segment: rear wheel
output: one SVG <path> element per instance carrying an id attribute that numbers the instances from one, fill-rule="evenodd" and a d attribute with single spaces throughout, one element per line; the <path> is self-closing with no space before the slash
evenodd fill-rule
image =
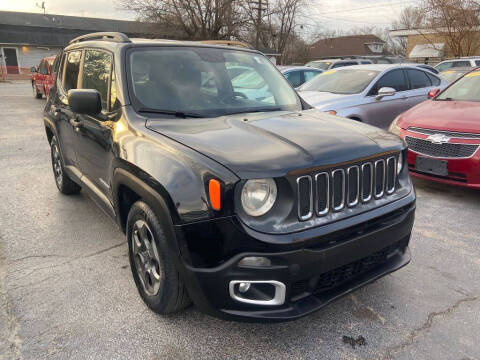
<path id="1" fill-rule="evenodd" d="M 190 302 L 186 289 L 173 261 L 174 255 L 172 250 L 169 246 L 164 231 L 158 217 L 148 205 L 142 201 L 138 201 L 132 205 L 128 215 L 127 224 L 127 239 L 129 247 L 129 257 L 131 270 L 138 290 L 146 305 L 159 314 L 167 314 L 176 312 L 188 306 Z"/>
<path id="2" fill-rule="evenodd" d="M 81 187 L 71 179 L 65 171 L 57 140 L 55 136 L 53 136 L 51 142 L 51 154 L 52 166 L 56 185 L 59 191 L 64 194 L 74 194 L 80 192 Z"/>
<path id="3" fill-rule="evenodd" d="M 42 97 L 42 93 L 38 92 L 38 90 L 36 86 L 32 83 L 32 87 L 34 96 L 36 99 L 41 99 Z"/>

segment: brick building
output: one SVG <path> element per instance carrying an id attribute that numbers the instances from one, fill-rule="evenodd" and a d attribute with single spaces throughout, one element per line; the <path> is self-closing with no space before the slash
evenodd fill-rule
<path id="1" fill-rule="evenodd" d="M 5 11 L 0 11 L 0 78 L 7 78 L 11 79 L 26 78 L 30 77 L 30 67 L 38 65 L 43 57 L 54 55 L 60 51 L 71 39 L 84 34 L 102 31 L 117 31 L 125 33 L 132 37 L 144 37 L 175 38 L 171 33 L 159 30 L 157 26 L 133 21 L 127 21 L 48 14 L 41 14 Z"/>
<path id="2" fill-rule="evenodd" d="M 412 29 L 410 30 L 394 30 L 390 31 L 390 37 L 395 38 L 399 38 L 406 43 L 406 58 L 413 61 L 423 62 L 428 58 L 429 63 L 435 63 L 447 59 L 455 58 L 455 54 L 449 46 L 445 35 L 442 34 L 430 29 Z M 473 50 L 468 56 L 480 56 L 480 31 L 472 42 Z"/>

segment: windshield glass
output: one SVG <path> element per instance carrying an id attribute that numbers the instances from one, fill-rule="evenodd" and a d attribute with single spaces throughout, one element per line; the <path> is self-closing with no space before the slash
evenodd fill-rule
<path id="1" fill-rule="evenodd" d="M 327 70 L 332 63 L 330 62 L 322 62 L 314 61 L 306 64 L 306 66 L 315 68 L 323 70 Z"/>
<path id="2" fill-rule="evenodd" d="M 307 83 L 306 83 L 299 88 L 300 91 L 311 91 L 328 92 L 338 94 L 354 94 L 362 92 L 379 73 L 379 71 L 358 69 L 344 69 L 340 70 L 330 70 L 318 75 L 314 79 Z"/>
<path id="3" fill-rule="evenodd" d="M 480 71 L 476 71 L 470 73 L 466 75 L 444 91 L 440 95 L 435 98 L 435 100 L 447 100 L 470 101 L 480 101 Z"/>
<path id="4" fill-rule="evenodd" d="M 439 73 L 440 77 L 450 83 L 453 82 L 465 74 L 468 71 L 461 71 L 449 70 Z"/>
<path id="5" fill-rule="evenodd" d="M 134 104 L 144 111 L 153 110 L 169 112 L 200 115 L 204 117 L 212 117 L 244 112 L 285 110 L 290 111 L 301 110 L 301 103 L 295 92 L 271 62 L 262 55 L 245 51 L 200 47 L 153 47 L 132 49 L 128 56 L 128 69 Z"/>

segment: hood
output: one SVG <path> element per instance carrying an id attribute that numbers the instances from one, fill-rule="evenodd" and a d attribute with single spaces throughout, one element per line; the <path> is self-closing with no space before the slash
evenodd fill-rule
<path id="1" fill-rule="evenodd" d="M 351 95 L 328 93 L 330 92 L 306 91 L 299 91 L 299 95 L 310 105 L 315 107 L 326 111 L 331 110 L 336 110 L 348 106 L 350 106 L 353 100 L 358 97 L 358 94 L 349 94 Z"/>
<path id="2" fill-rule="evenodd" d="M 401 128 L 406 129 L 410 126 L 437 130 L 447 130 L 457 132 L 480 133 L 480 102 L 452 101 L 436 101 L 428 100 L 403 113 L 397 123 Z"/>
<path id="3" fill-rule="evenodd" d="M 148 119 L 146 124 L 147 128 L 177 141 L 215 160 L 235 173 L 241 178 L 254 178 L 283 176 L 290 171 L 343 162 L 376 154 L 385 151 L 402 149 L 403 144 L 399 138 L 384 131 L 358 122 L 326 114 L 317 110 L 299 112 L 283 112 L 246 114 L 205 119 Z"/>

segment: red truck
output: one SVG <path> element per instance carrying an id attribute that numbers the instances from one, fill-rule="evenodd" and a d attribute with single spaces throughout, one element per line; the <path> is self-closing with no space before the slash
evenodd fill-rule
<path id="1" fill-rule="evenodd" d="M 32 77 L 32 87 L 34 96 L 38 99 L 41 99 L 43 96 L 48 97 L 50 87 L 53 86 L 56 77 L 56 73 L 52 71 L 55 67 L 53 66 L 56 58 L 56 56 L 50 56 L 42 59 L 38 67 L 31 67 Z"/>

